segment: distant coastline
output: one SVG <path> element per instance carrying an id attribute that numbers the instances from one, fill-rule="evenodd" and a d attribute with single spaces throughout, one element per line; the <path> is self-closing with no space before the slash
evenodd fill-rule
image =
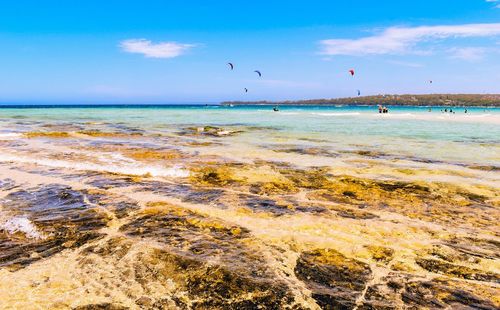
<path id="1" fill-rule="evenodd" d="M 500 94 L 442 94 L 412 95 L 409 94 L 405 95 L 380 95 L 342 98 L 322 99 L 297 100 L 277 101 L 227 101 L 220 103 L 223 105 L 350 105 L 354 106 L 367 105 L 413 106 L 455 106 L 500 107 Z"/>

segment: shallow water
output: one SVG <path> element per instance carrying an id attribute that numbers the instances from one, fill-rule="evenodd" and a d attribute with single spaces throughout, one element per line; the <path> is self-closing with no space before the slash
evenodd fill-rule
<path id="1" fill-rule="evenodd" d="M 458 307 L 478 305 L 486 309 L 500 306 L 499 210 L 500 204 L 500 108 L 455 108 L 455 114 L 443 113 L 436 107 L 390 107 L 390 114 L 380 114 L 372 107 L 283 106 L 278 113 L 265 106 L 225 107 L 216 106 L 111 106 L 103 107 L 20 107 L 0 108 L 0 274 L 0 308 L 75 308 L 93 305 L 108 309 L 215 308 L 351 308 Z"/>

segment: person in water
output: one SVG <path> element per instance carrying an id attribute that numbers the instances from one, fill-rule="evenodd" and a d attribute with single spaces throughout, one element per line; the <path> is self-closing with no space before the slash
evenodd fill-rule
<path id="1" fill-rule="evenodd" d="M 382 106 L 380 105 L 378 105 L 378 109 L 379 113 L 380 113 L 384 112 L 382 110 Z"/>

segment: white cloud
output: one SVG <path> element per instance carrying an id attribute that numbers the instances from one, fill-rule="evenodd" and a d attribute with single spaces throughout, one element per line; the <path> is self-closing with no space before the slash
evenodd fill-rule
<path id="1" fill-rule="evenodd" d="M 486 0 L 486 2 L 493 3 L 496 5 L 493 7 L 495 8 L 499 8 L 500 10 L 500 3 L 499 4 L 495 4 L 496 3 L 500 2 L 500 1 L 500 0 Z"/>
<path id="2" fill-rule="evenodd" d="M 485 48 L 475 47 L 465 47 L 463 48 L 454 48 L 450 49 L 451 54 L 451 58 L 459 59 L 469 61 L 476 61 L 481 60 L 484 56 L 486 50 Z"/>
<path id="3" fill-rule="evenodd" d="M 329 55 L 352 55 L 356 56 L 367 55 L 397 54 L 414 53 L 418 52 L 413 49 L 418 43 L 423 42 L 441 39 L 452 38 L 479 37 L 497 36 L 500 35 L 500 23 L 493 23 L 489 24 L 471 24 L 448 26 L 431 26 L 409 27 L 394 27 L 388 28 L 381 33 L 377 35 L 356 39 L 332 39 L 320 41 L 322 49 L 320 54 Z"/>
<path id="4" fill-rule="evenodd" d="M 175 42 L 164 42 L 154 43 L 149 40 L 145 39 L 131 39 L 120 42 L 120 46 L 125 52 L 142 54 L 146 57 L 153 58 L 171 58 L 179 56 L 185 53 L 186 51 L 195 46 L 196 45 L 190 44 L 183 44 Z"/>

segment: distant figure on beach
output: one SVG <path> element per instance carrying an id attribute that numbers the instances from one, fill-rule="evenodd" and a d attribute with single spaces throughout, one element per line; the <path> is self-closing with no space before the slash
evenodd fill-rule
<path id="1" fill-rule="evenodd" d="M 383 113 L 388 113 L 388 108 L 384 106 L 383 109 Z"/>
<path id="2" fill-rule="evenodd" d="M 450 113 L 454 113 L 452 109 L 450 107 L 450 112 L 449 110 Z"/>
<path id="3" fill-rule="evenodd" d="M 274 106 L 273 109 L 273 111 L 278 112 L 276 111 L 280 111 L 279 110 L 278 106 Z"/>
<path id="4" fill-rule="evenodd" d="M 468 112 L 467 108 L 465 108 L 464 113 L 467 113 Z"/>
<path id="5" fill-rule="evenodd" d="M 378 105 L 378 109 L 379 113 L 382 113 L 382 106 L 380 105 Z"/>
<path id="6" fill-rule="evenodd" d="M 446 114 L 448 111 L 447 107 L 444 111 Z"/>

